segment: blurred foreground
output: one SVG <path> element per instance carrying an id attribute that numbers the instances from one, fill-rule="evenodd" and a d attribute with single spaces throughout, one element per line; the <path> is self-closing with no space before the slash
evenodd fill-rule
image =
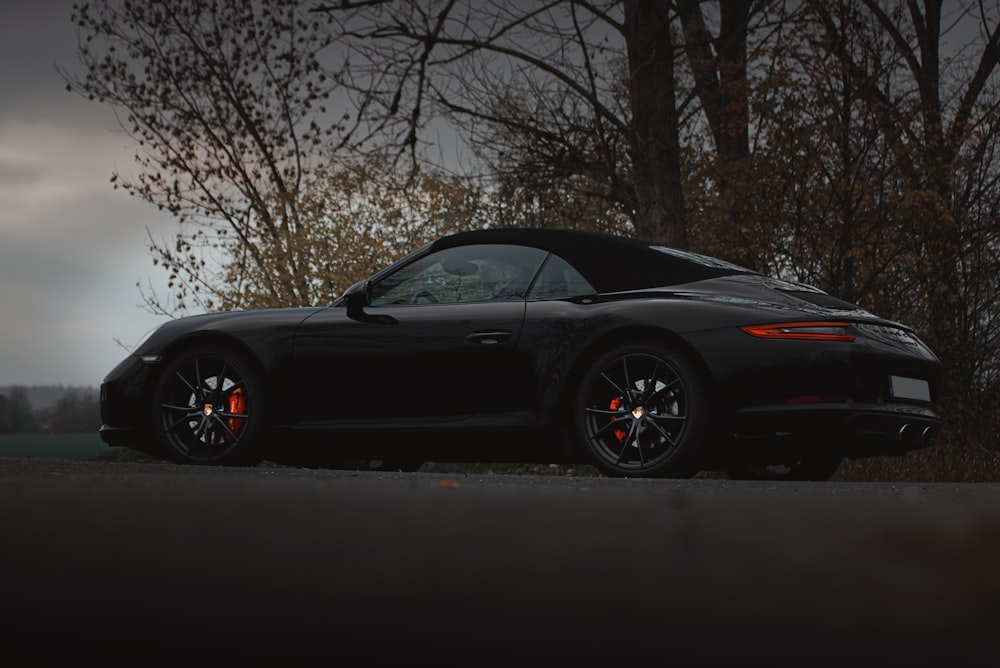
<path id="1" fill-rule="evenodd" d="M 1000 656 L 994 633 L 1000 620 L 1000 485 L 777 484 L 707 480 L 676 481 L 559 476 L 325 471 L 268 467 L 224 469 L 157 463 L 0 458 L 0 526 L 5 534 L 0 566 L 7 578 L 1 632 L 7 656 L 31 665 L 72 661 L 152 665 L 225 661 L 481 666 L 542 664 L 620 665 L 637 660 L 702 665 L 764 662 L 772 666 L 911 665 L 995 665 Z"/>

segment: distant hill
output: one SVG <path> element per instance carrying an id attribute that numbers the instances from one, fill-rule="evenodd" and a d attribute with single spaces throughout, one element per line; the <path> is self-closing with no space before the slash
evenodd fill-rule
<path id="1" fill-rule="evenodd" d="M 61 399 L 72 392 L 76 393 L 78 397 L 98 399 L 99 394 L 99 388 L 88 386 L 42 385 L 36 386 L 15 386 L 23 389 L 31 404 L 31 408 L 36 412 L 45 410 L 53 406 Z M 0 386 L 0 395 L 9 396 L 12 386 Z"/>

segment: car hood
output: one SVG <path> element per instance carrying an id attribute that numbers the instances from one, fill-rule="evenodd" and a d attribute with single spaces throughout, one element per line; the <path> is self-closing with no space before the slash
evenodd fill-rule
<path id="1" fill-rule="evenodd" d="M 281 308 L 194 315 L 167 321 L 153 332 L 146 340 L 137 347 L 133 354 L 144 355 L 159 353 L 168 346 L 196 334 L 210 332 L 238 335 L 242 339 L 253 338 L 254 334 L 268 332 L 272 334 L 283 328 L 293 331 L 303 320 L 326 307 L 303 307 L 301 308 Z"/>

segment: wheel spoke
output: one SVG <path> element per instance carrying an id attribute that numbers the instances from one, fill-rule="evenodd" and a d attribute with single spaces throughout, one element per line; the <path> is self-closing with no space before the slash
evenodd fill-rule
<path id="1" fill-rule="evenodd" d="M 201 413 L 200 411 L 194 411 L 183 416 L 174 422 L 167 426 L 166 431 L 169 433 L 173 432 L 178 426 L 192 421 L 198 418 Z"/>
<path id="2" fill-rule="evenodd" d="M 619 452 L 617 459 L 616 464 L 621 465 L 623 459 L 628 448 L 628 444 L 636 430 L 637 421 L 632 421 L 628 433 L 622 442 L 622 446 Z"/>
<path id="3" fill-rule="evenodd" d="M 185 379 L 179 370 L 174 373 L 180 381 L 195 395 L 195 399 L 196 401 L 200 398 L 200 394 L 198 389 L 190 384 L 186 378 Z"/>
<path id="4" fill-rule="evenodd" d="M 205 422 L 203 413 L 199 413 L 199 415 L 194 418 L 196 420 L 196 424 L 192 427 L 191 432 L 195 440 L 201 439 L 203 435 L 203 430 Z M 189 450 L 192 443 L 188 443 L 187 447 Z"/>
<path id="5" fill-rule="evenodd" d="M 206 395 L 203 389 L 203 381 L 200 369 L 200 358 L 195 357 L 194 361 L 195 367 L 195 375 L 198 389 L 196 391 L 196 401 L 201 402 Z"/>
<path id="6" fill-rule="evenodd" d="M 659 433 L 669 442 L 671 446 L 676 446 L 676 441 L 671 437 L 669 433 L 665 430 L 653 420 L 649 420 L 648 423 L 651 426 Z"/>
<path id="7" fill-rule="evenodd" d="M 620 409 L 616 410 L 612 409 L 604 409 L 592 407 L 588 407 L 584 411 L 590 414 L 611 416 L 617 418 L 626 416 L 629 412 L 627 409 Z"/>
<path id="8" fill-rule="evenodd" d="M 635 447 L 638 453 L 639 457 L 640 467 L 645 468 L 646 464 L 645 455 L 640 441 L 641 427 L 639 422 L 636 422 Z"/>
<path id="9" fill-rule="evenodd" d="M 217 396 L 222 396 L 223 389 L 223 385 L 225 378 L 225 373 L 228 369 L 229 366 L 228 361 L 224 360 L 221 368 L 216 378 L 216 383 L 215 392 Z"/>
<path id="10" fill-rule="evenodd" d="M 212 416 L 203 416 L 199 426 L 200 436 L 205 439 L 206 446 L 211 446 L 211 436 L 213 423 Z"/>
<path id="11" fill-rule="evenodd" d="M 627 390 L 631 391 L 633 387 L 629 376 L 628 369 L 628 356 L 622 358 L 622 363 L 624 374 L 625 381 L 625 385 Z M 623 398 L 624 399 L 628 397 L 626 394 Z"/>
<path id="12" fill-rule="evenodd" d="M 659 370 L 660 364 L 660 360 L 655 360 L 653 369 L 644 392 L 645 397 L 643 402 L 648 404 L 656 393 L 656 387 L 657 373 Z"/>
<path id="13" fill-rule="evenodd" d="M 683 421 L 687 419 L 687 416 L 683 415 L 663 414 L 648 412 L 647 411 L 646 416 L 652 420 L 664 420 Z"/>
<path id="14" fill-rule="evenodd" d="M 617 420 L 612 420 L 603 425 L 595 431 L 593 433 L 590 437 L 592 439 L 599 439 L 603 433 L 612 427 L 616 426 L 621 426 Z"/>
<path id="15" fill-rule="evenodd" d="M 222 427 L 232 440 L 232 442 L 236 442 L 239 437 L 230 428 L 224 419 L 220 415 L 216 414 L 212 416 L 214 417 L 213 423 L 217 425 Z"/>
<path id="16" fill-rule="evenodd" d="M 668 383 L 664 383 L 664 387 L 657 389 L 649 395 L 647 401 L 651 402 L 657 397 L 680 383 L 679 379 L 675 378 L 675 379 Z"/>
<path id="17" fill-rule="evenodd" d="M 231 387 L 227 388 L 225 392 L 224 398 L 228 399 L 238 389 L 244 386 L 244 382 L 242 379 L 238 380 L 228 379 L 233 383 Z"/>
<path id="18" fill-rule="evenodd" d="M 162 409 L 173 411 L 193 411 L 196 413 L 200 412 L 200 410 L 197 406 L 189 404 L 184 405 L 169 404 L 165 403 L 160 405 Z"/>
<path id="19" fill-rule="evenodd" d="M 602 372 L 601 377 L 608 382 L 621 397 L 623 401 L 627 401 L 629 397 L 628 393 L 620 388 L 607 374 Z"/>

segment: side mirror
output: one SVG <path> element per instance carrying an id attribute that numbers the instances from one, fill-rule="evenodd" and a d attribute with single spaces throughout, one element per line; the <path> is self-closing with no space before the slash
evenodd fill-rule
<path id="1" fill-rule="evenodd" d="M 361 322 L 373 324 L 394 324 L 398 320 L 388 315 L 384 314 L 374 315 L 366 313 L 364 309 L 368 304 L 368 281 L 361 281 L 353 285 L 344 293 L 343 298 L 348 318 Z"/>
<path id="2" fill-rule="evenodd" d="M 360 319 L 365 315 L 363 310 L 368 301 L 367 297 L 368 287 L 367 281 L 361 281 L 349 287 L 345 292 L 343 297 L 348 316 L 353 319 Z"/>

